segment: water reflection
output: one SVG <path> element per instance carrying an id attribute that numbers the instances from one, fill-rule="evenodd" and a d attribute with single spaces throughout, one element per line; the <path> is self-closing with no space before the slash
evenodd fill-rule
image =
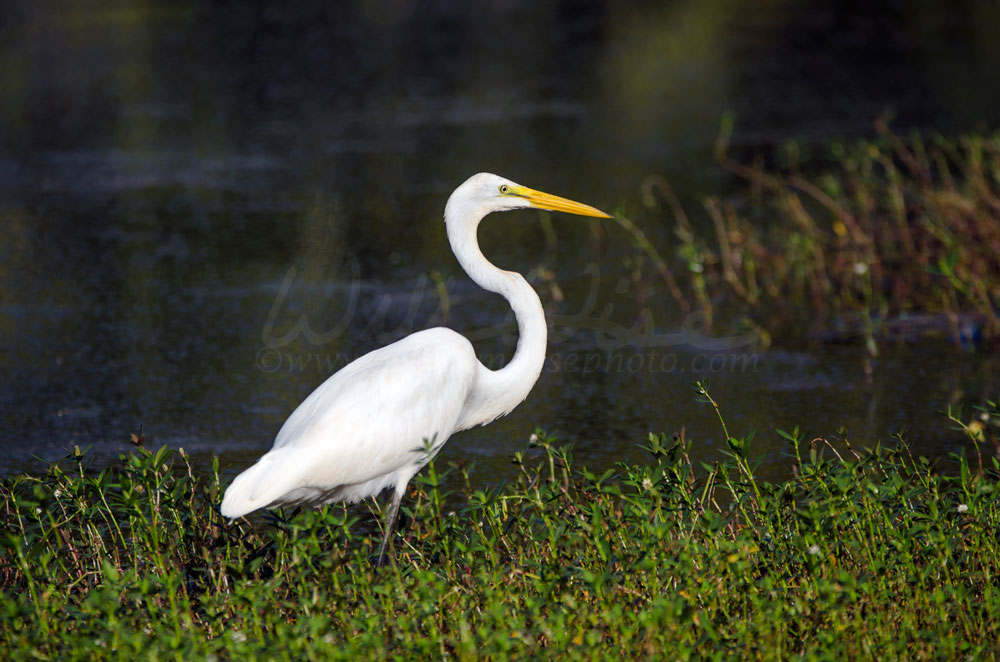
<path id="1" fill-rule="evenodd" d="M 895 107 L 897 126 L 958 131 L 997 121 L 997 5 L 886 7 L 867 3 L 767 2 L 749 12 L 735 1 L 548 5 L 508 0 L 487 9 L 387 2 L 212 3 L 76 3 L 71 9 L 15 1 L 0 28 L 0 347 L 0 471 L 16 470 L 80 444 L 113 454 L 141 423 L 151 441 L 224 456 L 224 465 L 242 465 L 267 446 L 286 414 L 334 368 L 411 330 L 444 323 L 470 334 L 484 359 L 500 362 L 513 350 L 513 326 L 503 301 L 472 288 L 450 255 L 440 218 L 448 192 L 471 173 L 487 169 L 601 207 L 627 210 L 665 256 L 672 256 L 673 230 L 641 204 L 641 181 L 651 173 L 666 175 L 688 203 L 732 185 L 710 154 L 721 113 L 737 112 L 736 148 L 751 149 L 798 137 L 808 147 L 831 137 L 869 133 L 873 116 Z M 504 421 L 453 439 L 447 458 L 480 458 L 488 475 L 504 475 L 506 459 L 538 424 L 577 446 L 577 454 L 598 465 L 634 456 L 647 431 L 686 429 L 708 459 L 720 444 L 712 414 L 696 407 L 690 381 L 707 376 L 734 429 L 745 431 L 802 425 L 821 435 L 840 425 L 868 440 L 907 426 L 925 451 L 957 449 L 958 439 L 934 412 L 949 402 L 974 402 L 994 392 L 995 359 L 939 346 L 904 344 L 884 352 L 865 385 L 857 347 L 819 343 L 761 351 L 746 338 L 712 338 L 659 290 L 641 291 L 629 275 L 637 259 L 625 233 L 588 222 L 520 214 L 482 226 L 483 251 L 501 266 L 527 272 L 543 294 L 553 334 L 546 370 L 528 402 Z M 780 466 L 781 449 L 764 447 L 768 463 Z"/>

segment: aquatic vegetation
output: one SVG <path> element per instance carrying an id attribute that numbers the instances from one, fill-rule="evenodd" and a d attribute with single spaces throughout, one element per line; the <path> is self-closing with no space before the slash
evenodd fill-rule
<path id="1" fill-rule="evenodd" d="M 703 201 L 710 232 L 696 231 L 666 179 L 652 176 L 643 183 L 643 199 L 647 208 L 668 213 L 680 243 L 665 290 L 684 308 L 694 303 L 709 315 L 721 304 L 745 311 L 762 334 L 787 332 L 791 321 L 811 320 L 810 334 L 825 338 L 860 337 L 873 355 L 881 340 L 935 335 L 953 338 L 957 344 L 1000 340 L 1000 133 L 949 138 L 912 133 L 906 140 L 894 134 L 885 121 L 876 122 L 877 139 L 829 145 L 828 152 L 816 153 L 792 142 L 778 153 L 748 156 L 748 163 L 731 154 L 732 118 L 725 119 L 716 148 L 717 160 L 748 185 L 741 201 L 710 197 Z M 666 261 L 651 255 L 658 274 L 663 275 Z M 641 237 L 635 243 L 646 251 Z"/>
<path id="2" fill-rule="evenodd" d="M 511 483 L 482 489 L 470 484 L 465 467 L 427 467 L 404 504 L 406 523 L 394 539 L 396 563 L 379 570 L 371 561 L 379 536 L 375 517 L 358 508 L 331 507 L 228 523 L 217 513 L 222 491 L 217 465 L 201 475 L 185 453 L 138 448 L 113 467 L 96 471 L 79 451 L 41 475 L 0 478 L 4 532 L 0 538 L 0 585 L 4 592 L 0 644 L 11 658 L 172 658 L 355 659 L 416 658 L 501 659 L 541 656 L 565 659 L 856 659 L 991 658 L 1000 654 L 995 634 L 1000 626 L 1000 510 L 996 430 L 1000 413 L 992 404 L 966 426 L 984 450 L 973 464 L 959 458 L 942 467 L 911 455 L 902 441 L 861 450 L 856 440 L 803 438 L 797 430 L 776 432 L 788 445 L 789 479 L 775 484 L 755 477 L 751 439 L 731 436 L 719 405 L 701 383 L 696 393 L 719 413 L 729 456 L 711 465 L 692 463 L 684 435 L 652 434 L 644 444 L 651 460 L 597 474 L 574 464 L 570 451 L 538 431 L 531 450 L 513 457 L 520 476 Z"/>

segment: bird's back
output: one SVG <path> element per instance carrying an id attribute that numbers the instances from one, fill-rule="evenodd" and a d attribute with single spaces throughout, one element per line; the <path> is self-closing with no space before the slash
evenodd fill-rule
<path id="1" fill-rule="evenodd" d="M 326 380 L 290 415 L 276 437 L 272 450 L 234 480 L 223 499 L 222 514 L 234 518 L 262 507 L 298 502 L 356 501 L 410 478 L 455 430 L 463 408 L 476 379 L 478 364 L 470 341 L 447 328 L 435 328 L 420 332 L 362 356 Z M 432 444 L 428 455 L 426 443 Z"/>

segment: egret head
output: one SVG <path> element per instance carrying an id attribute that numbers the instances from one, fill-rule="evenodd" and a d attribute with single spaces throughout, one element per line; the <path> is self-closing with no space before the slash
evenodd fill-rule
<path id="1" fill-rule="evenodd" d="M 524 208 L 534 208 L 609 219 L 609 215 L 593 207 L 539 191 L 520 185 L 505 178 L 489 173 L 479 173 L 471 177 L 455 190 L 449 198 L 445 211 L 445 222 L 472 221 L 476 223 L 489 213 Z"/>

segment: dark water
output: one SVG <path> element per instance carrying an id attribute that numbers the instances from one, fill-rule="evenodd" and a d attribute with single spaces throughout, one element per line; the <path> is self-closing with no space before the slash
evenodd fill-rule
<path id="1" fill-rule="evenodd" d="M 80 444 L 109 459 L 141 425 L 151 444 L 183 447 L 202 460 L 216 452 L 229 472 L 262 453 L 297 402 L 344 362 L 413 330 L 442 323 L 473 336 L 483 359 L 502 361 L 514 343 L 506 306 L 472 288 L 448 250 L 440 217 L 447 194 L 469 174 L 486 170 L 611 210 L 626 210 L 667 256 L 674 238 L 664 218 L 641 205 L 641 182 L 652 173 L 666 176 L 694 211 L 701 196 L 732 191 L 733 182 L 712 161 L 711 148 L 723 112 L 736 113 L 738 149 L 766 149 L 792 138 L 808 144 L 872 134 L 872 119 L 891 109 L 895 128 L 960 132 L 997 126 L 1000 5 L 988 3 L 869 3 L 771 2 L 752 9 L 735 1 L 539 3 L 516 0 L 472 5 L 384 2 L 209 3 L 147 2 L 7 3 L 0 26 L 0 472 L 27 470 Z M 615 225 L 598 234 L 592 221 L 523 213 L 488 220 L 480 233 L 485 253 L 502 266 L 527 272 L 543 293 L 552 326 L 549 363 L 528 401 L 503 421 L 453 438 L 442 459 L 477 461 L 482 476 L 500 480 L 536 425 L 575 445 L 577 457 L 602 467 L 620 458 L 639 459 L 647 432 L 684 430 L 706 461 L 718 457 L 721 438 L 712 410 L 697 402 L 690 382 L 707 377 L 733 432 L 757 431 L 756 450 L 778 472 L 783 452 L 770 430 L 801 425 L 810 436 L 835 434 L 842 425 L 853 439 L 874 440 L 905 429 L 922 452 L 941 455 L 964 446 L 938 412 L 950 403 L 976 403 L 996 393 L 997 357 L 978 351 L 956 352 L 947 341 L 886 347 L 866 383 L 859 346 L 811 344 L 758 351 L 741 337 L 711 338 L 677 313 L 668 295 L 639 293 L 630 280 L 631 240 Z"/>

